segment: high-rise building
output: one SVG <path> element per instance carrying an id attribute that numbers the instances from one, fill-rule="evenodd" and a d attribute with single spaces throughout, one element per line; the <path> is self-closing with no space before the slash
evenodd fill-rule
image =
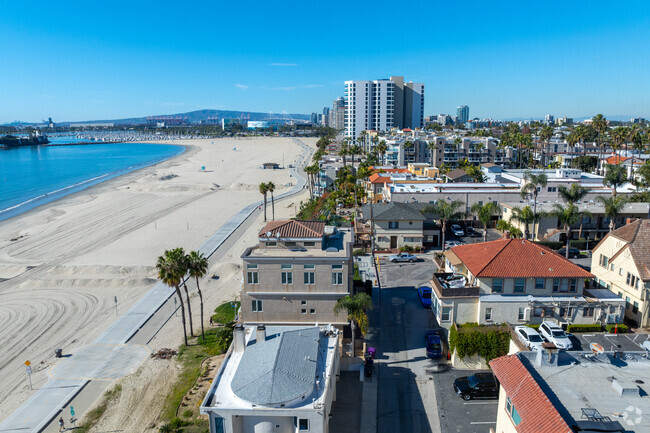
<path id="1" fill-rule="evenodd" d="M 466 124 L 469 119 L 469 107 L 465 105 L 460 105 L 462 106 L 457 107 L 456 113 L 457 121 L 460 124 Z"/>
<path id="2" fill-rule="evenodd" d="M 320 115 L 319 117 L 318 113 L 311 113 L 310 120 L 311 123 L 315 125 L 319 123 Z"/>
<path id="3" fill-rule="evenodd" d="M 549 125 L 554 123 L 554 116 L 550 114 L 547 114 L 545 117 L 545 122 L 548 126 Z"/>
<path id="4" fill-rule="evenodd" d="M 423 124 L 424 90 L 424 83 L 405 83 L 402 76 L 385 79 L 370 81 L 345 81 L 345 100 L 346 104 L 345 123 L 345 135 L 356 139 L 363 130 L 373 130 L 384 131 L 394 127 L 401 128 L 420 128 Z"/>
<path id="5" fill-rule="evenodd" d="M 330 111 L 330 117 L 329 126 L 339 131 L 345 129 L 345 109 L 346 105 L 345 102 L 345 98 L 339 97 L 333 101 L 332 108 Z"/>

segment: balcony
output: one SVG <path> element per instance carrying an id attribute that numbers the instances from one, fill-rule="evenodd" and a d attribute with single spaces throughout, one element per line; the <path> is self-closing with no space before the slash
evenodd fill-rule
<path id="1" fill-rule="evenodd" d="M 461 275 L 450 273 L 434 273 L 431 282 L 432 289 L 434 290 L 439 298 L 460 297 L 478 297 L 480 293 L 480 290 L 478 286 L 469 285 L 465 277 Z"/>

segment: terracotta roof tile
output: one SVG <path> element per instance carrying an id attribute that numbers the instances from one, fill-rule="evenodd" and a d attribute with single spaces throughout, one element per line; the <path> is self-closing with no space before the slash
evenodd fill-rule
<path id="1" fill-rule="evenodd" d="M 609 157 L 605 159 L 605 163 L 610 164 L 612 164 L 617 165 L 630 159 L 632 158 L 626 157 L 622 157 L 619 155 L 615 155 Z"/>
<path id="2" fill-rule="evenodd" d="M 545 278 L 594 278 L 593 274 L 590 273 L 548 248 L 523 239 L 509 239 L 503 238 L 495 241 L 483 242 L 453 247 L 452 250 L 475 277 L 500 278 L 532 278 L 536 277 Z"/>
<path id="3" fill-rule="evenodd" d="M 627 245 L 622 247 L 610 260 L 612 260 L 622 252 L 627 246 L 639 272 L 642 281 L 650 281 L 650 219 L 638 219 L 607 234 L 598 244 L 593 250 L 596 251 L 610 235 L 627 243 Z"/>
<path id="4" fill-rule="evenodd" d="M 266 238 L 269 231 L 270 233 L 270 238 L 322 238 L 324 231 L 325 223 L 321 221 L 280 220 L 268 222 L 259 233 L 259 238 Z"/>
<path id="5" fill-rule="evenodd" d="M 569 433 L 573 431 L 554 406 L 518 356 L 514 354 L 494 359 L 490 363 L 493 372 L 498 379 L 506 394 L 510 399 L 521 418 L 521 422 L 516 427 L 517 433 Z"/>
<path id="6" fill-rule="evenodd" d="M 391 178 L 388 176 L 384 176 L 383 177 L 381 173 L 374 173 L 369 177 L 369 181 L 373 184 L 380 184 L 386 183 L 391 181 Z"/>

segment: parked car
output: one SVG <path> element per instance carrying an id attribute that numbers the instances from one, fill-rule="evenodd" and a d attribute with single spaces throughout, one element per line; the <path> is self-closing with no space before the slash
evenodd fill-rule
<path id="1" fill-rule="evenodd" d="M 437 329 L 425 331 L 426 356 L 432 359 L 439 359 L 443 357 L 443 352 L 442 339 L 444 336 L 444 332 L 442 328 Z"/>
<path id="2" fill-rule="evenodd" d="M 549 321 L 545 321 L 540 325 L 539 329 L 541 336 L 545 338 L 548 341 L 552 343 L 557 347 L 561 349 L 570 350 L 573 346 L 571 341 L 562 328 L 555 323 Z"/>
<path id="3" fill-rule="evenodd" d="M 457 378 L 453 384 L 454 391 L 465 400 L 470 400 L 474 398 L 489 398 L 496 399 L 499 395 L 499 384 L 493 373 L 477 373 L 470 376 Z"/>
<path id="4" fill-rule="evenodd" d="M 467 227 L 466 226 L 465 231 L 466 236 L 473 237 L 479 237 L 482 235 L 472 227 Z"/>
<path id="5" fill-rule="evenodd" d="M 422 286 L 418 287 L 418 295 L 421 303 L 424 308 L 431 308 L 431 301 L 432 291 L 431 287 L 427 286 Z"/>
<path id="6" fill-rule="evenodd" d="M 451 226 L 451 230 L 454 235 L 461 237 L 465 235 L 465 233 L 460 225 L 456 224 L 452 224 Z"/>
<path id="7" fill-rule="evenodd" d="M 530 327 L 526 326 L 515 326 L 515 332 L 520 339 L 530 350 L 537 351 L 542 351 L 542 344 L 544 341 L 538 332 L 534 329 Z"/>
<path id="8" fill-rule="evenodd" d="M 458 241 L 451 240 L 447 240 L 446 242 L 445 240 L 445 248 L 450 248 L 461 245 L 462 244 Z"/>
<path id="9" fill-rule="evenodd" d="M 389 261 L 394 263 L 397 262 L 412 262 L 410 263 L 417 261 L 417 256 L 414 255 L 409 253 L 400 253 L 398 254 L 389 256 Z"/>
<path id="10" fill-rule="evenodd" d="M 569 258 L 577 258 L 581 257 L 581 253 L 579 249 L 575 248 L 569 248 Z M 566 257 L 566 247 L 564 247 L 557 250 L 557 253 L 561 255 Z"/>

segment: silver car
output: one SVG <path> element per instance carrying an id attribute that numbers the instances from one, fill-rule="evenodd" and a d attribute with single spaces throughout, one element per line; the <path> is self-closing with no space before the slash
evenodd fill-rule
<path id="1" fill-rule="evenodd" d="M 571 341 L 564 331 L 556 323 L 548 321 L 544 321 L 539 327 L 540 334 L 548 341 L 554 344 L 557 348 L 561 349 L 570 350 L 573 346 Z"/>
<path id="2" fill-rule="evenodd" d="M 417 261 L 417 256 L 414 255 L 409 253 L 401 253 L 394 255 L 390 255 L 388 258 L 389 261 L 394 263 L 399 262 L 412 262 L 410 263 Z"/>
<path id="3" fill-rule="evenodd" d="M 515 332 L 519 338 L 530 350 L 534 351 L 538 351 L 542 350 L 542 345 L 544 341 L 538 332 L 533 328 L 526 326 L 515 326 Z"/>

